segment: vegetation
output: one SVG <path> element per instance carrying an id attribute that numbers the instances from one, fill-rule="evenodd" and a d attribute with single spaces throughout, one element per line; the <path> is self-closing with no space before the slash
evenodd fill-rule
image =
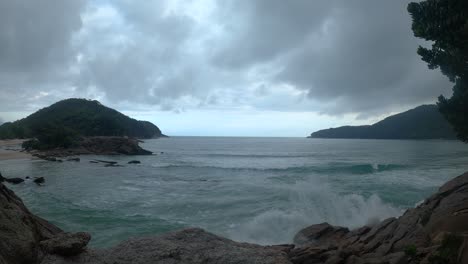
<path id="1" fill-rule="evenodd" d="M 423 105 L 411 110 L 391 116 L 379 122 L 372 125 L 360 126 L 349 126 L 327 129 L 318 131 L 311 134 L 311 138 L 348 138 L 371 139 L 455 139 L 456 137 L 451 127 L 441 114 L 437 111 L 437 106 L 433 105 Z"/>
<path id="2" fill-rule="evenodd" d="M 24 148 L 45 149 L 59 147 L 67 148 L 76 143 L 76 140 L 82 136 L 124 136 L 140 138 L 150 138 L 163 136 L 158 127 L 149 122 L 135 120 L 113 109 L 104 106 L 97 101 L 81 99 L 68 99 L 56 103 L 40 110 L 26 118 L 10 123 L 6 123 L 0 126 L 0 139 L 23 138 L 35 138 L 35 140 L 25 143 Z"/>
<path id="3" fill-rule="evenodd" d="M 440 246 L 434 254 L 430 257 L 429 262 L 432 264 L 458 264 L 457 258 L 458 259 L 460 247 L 462 246 L 463 241 L 463 237 L 453 234 L 447 234 L 442 241 Z"/>
<path id="4" fill-rule="evenodd" d="M 416 37 L 432 42 L 432 47 L 429 49 L 420 46 L 417 52 L 428 65 L 430 69 L 438 69 L 445 75 L 455 84 L 453 88 L 453 94 L 451 98 L 446 98 L 441 95 L 438 102 L 439 110 L 454 128 L 457 134 L 458 138 L 465 142 L 468 142 L 468 33 L 468 1 L 464 0 L 428 0 L 416 3 L 409 3 L 408 10 L 411 15 L 413 20 L 412 29 Z"/>
<path id="5" fill-rule="evenodd" d="M 417 247 L 414 245 L 408 245 L 410 246 L 406 247 L 405 251 L 404 251 L 407 256 L 411 257 L 415 257 L 417 254 Z"/>

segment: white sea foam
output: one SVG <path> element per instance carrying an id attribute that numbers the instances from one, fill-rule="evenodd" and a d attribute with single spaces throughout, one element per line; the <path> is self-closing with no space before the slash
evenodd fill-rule
<path id="1" fill-rule="evenodd" d="M 402 210 L 385 203 L 375 194 L 365 198 L 364 196 L 356 194 L 339 194 L 325 183 L 313 182 L 306 183 L 302 182 L 293 187 L 290 191 L 290 196 L 287 207 L 283 209 L 272 209 L 261 213 L 244 223 L 232 226 L 229 232 L 228 236 L 235 240 L 263 244 L 272 244 L 291 243 L 295 234 L 301 229 L 310 225 L 325 222 L 335 225 L 344 226 L 351 229 L 366 225 L 371 225 L 378 221 L 382 220 L 389 217 L 399 216 L 402 212 Z"/>

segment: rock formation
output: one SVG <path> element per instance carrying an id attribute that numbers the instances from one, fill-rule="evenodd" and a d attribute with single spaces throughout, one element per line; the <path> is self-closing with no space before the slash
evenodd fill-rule
<path id="1" fill-rule="evenodd" d="M 246 243 L 239 243 L 206 232 L 200 229 L 192 228 L 157 236 L 131 239 L 109 249 L 94 249 L 86 247 L 90 237 L 88 233 L 65 233 L 50 223 L 30 213 L 17 196 L 0 182 L 0 264 L 81 264 L 100 263 L 104 264 L 151 263 L 257 263 L 334 264 L 391 264 L 420 263 L 435 264 L 468 263 L 468 173 L 451 180 L 441 187 L 438 192 L 417 207 L 409 210 L 399 218 L 389 218 L 371 227 L 366 226 L 353 230 L 324 223 L 304 228 L 294 238 L 294 245 L 263 246 Z"/>
<path id="2" fill-rule="evenodd" d="M 1 183 L 0 184 L 0 264 L 25 264 L 36 263 L 41 253 L 39 242 L 53 237 L 53 236 L 62 232 L 59 228 L 32 214 L 29 211 L 18 197 Z"/>
<path id="3" fill-rule="evenodd" d="M 63 161 L 55 158 L 57 157 L 62 157 L 93 154 L 98 155 L 150 155 L 153 153 L 140 147 L 137 139 L 135 139 L 124 137 L 84 137 L 79 141 L 77 146 L 69 148 L 59 148 L 41 151 L 34 150 L 30 152 L 35 156 L 42 159 L 50 161 Z M 79 159 L 67 159 L 71 161 L 79 161 Z"/>
<path id="4" fill-rule="evenodd" d="M 427 199 L 418 207 L 407 210 L 400 218 L 389 218 L 372 227 L 364 227 L 351 231 L 342 227 L 335 227 L 325 223 L 308 227 L 300 231 L 295 237 L 296 248 L 291 251 L 290 256 L 293 263 L 426 263 L 468 263 L 468 172 L 450 181 L 441 187 L 438 192 Z"/>

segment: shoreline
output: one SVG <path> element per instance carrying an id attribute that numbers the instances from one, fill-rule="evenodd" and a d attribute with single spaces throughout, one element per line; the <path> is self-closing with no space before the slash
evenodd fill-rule
<path id="1" fill-rule="evenodd" d="M 188 228 L 159 235 L 139 236 L 125 240 L 115 246 L 102 249 L 87 247 L 92 235 L 85 232 L 69 233 L 33 214 L 26 208 L 21 199 L 0 182 L 0 208 L 9 208 L 0 214 L 0 236 L 6 238 L 7 244 L 0 244 L 0 263 L 75 264 L 98 264 L 117 263 L 121 264 L 172 263 L 196 264 L 221 263 L 283 264 L 328 263 L 351 264 L 363 263 L 402 264 L 431 263 L 468 263 L 468 229 L 466 225 L 468 200 L 468 172 L 448 181 L 421 204 L 405 211 L 399 218 L 391 217 L 372 225 L 366 225 L 353 230 L 343 227 L 322 223 L 305 227 L 296 234 L 291 244 L 265 246 L 235 241 L 209 233 L 199 228 Z"/>
<path id="2" fill-rule="evenodd" d="M 0 140 L 0 161 L 10 160 L 23 159 L 32 158 L 32 155 L 27 152 L 21 151 L 20 152 L 21 146 L 21 144 L 26 140 L 24 139 L 11 139 L 7 140 Z"/>

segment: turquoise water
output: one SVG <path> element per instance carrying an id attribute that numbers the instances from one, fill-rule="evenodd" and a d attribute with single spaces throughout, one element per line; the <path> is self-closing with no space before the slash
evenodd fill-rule
<path id="1" fill-rule="evenodd" d="M 46 177 L 46 185 L 40 188 L 31 182 L 11 187 L 25 202 L 31 211 L 47 219 L 68 231 L 87 231 L 93 234 L 92 246 L 100 247 L 113 245 L 128 237 L 161 233 L 191 226 L 200 227 L 235 240 L 266 244 L 289 243 L 298 230 L 308 225 L 325 221 L 353 228 L 387 217 L 400 215 L 404 209 L 415 205 L 433 192 L 446 181 L 468 170 L 468 146 L 456 141 L 333 140 L 293 138 L 234 138 L 176 137 L 146 141 L 143 146 L 158 155 L 137 157 L 111 156 L 98 158 L 117 161 L 126 167 L 105 167 L 101 164 L 88 163 L 94 156 L 83 156 L 80 163 L 70 162 L 58 163 L 33 160 L 0 161 L 0 171 L 7 177 Z M 127 165 L 128 160 L 139 159 L 142 165 Z"/>

